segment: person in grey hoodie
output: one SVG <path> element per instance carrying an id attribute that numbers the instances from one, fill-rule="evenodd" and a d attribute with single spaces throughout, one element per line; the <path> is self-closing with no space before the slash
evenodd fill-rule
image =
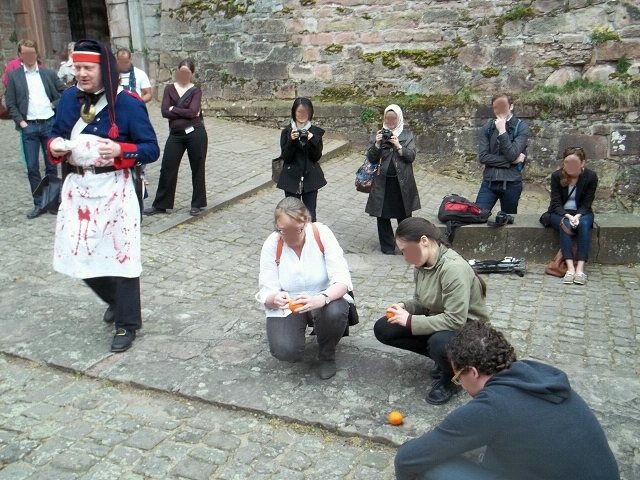
<path id="1" fill-rule="evenodd" d="M 504 93 L 499 93 L 492 98 L 492 108 L 496 118 L 486 123 L 480 131 L 478 159 L 484 167 L 483 180 L 475 203 L 488 210 L 492 210 L 499 199 L 501 211 L 509 214 L 517 214 L 517 209 L 522 189 L 522 173 L 527 155 L 526 150 L 530 128 L 525 122 L 517 118 L 513 112 L 514 107 L 510 96 Z"/>
<path id="2" fill-rule="evenodd" d="M 587 404 L 571 387 L 565 373 L 551 366 L 533 361 L 517 361 L 514 350 L 501 333 L 483 321 L 468 321 L 447 345 L 447 352 L 456 374 L 454 378 L 474 399 L 452 412 L 432 431 L 401 446 L 395 458 L 395 471 L 397 480 L 419 479 L 424 480 L 620 480 L 619 470 L 602 428 Z M 486 448 L 479 463 L 466 460 L 461 454 L 485 446 Z"/>

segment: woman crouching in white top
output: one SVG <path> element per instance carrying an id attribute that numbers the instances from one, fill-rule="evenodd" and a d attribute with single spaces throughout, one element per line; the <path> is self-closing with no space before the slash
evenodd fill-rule
<path id="1" fill-rule="evenodd" d="M 312 326 L 317 337 L 320 364 L 317 374 L 323 379 L 330 378 L 336 374 L 335 350 L 347 327 L 349 306 L 347 292 L 352 289 L 350 273 L 342 250 L 330 229 L 320 223 L 311 223 L 311 216 L 302 201 L 294 197 L 288 197 L 279 202 L 275 211 L 275 231 L 266 239 L 261 252 L 259 282 L 260 290 L 255 298 L 264 305 L 267 319 L 266 330 L 271 354 L 279 360 L 294 362 L 301 360 L 305 345 L 306 326 Z M 292 300 L 295 313 L 290 309 L 289 301 Z"/>

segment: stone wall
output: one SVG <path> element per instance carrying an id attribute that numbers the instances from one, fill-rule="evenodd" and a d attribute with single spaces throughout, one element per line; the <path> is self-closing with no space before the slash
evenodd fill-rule
<path id="1" fill-rule="evenodd" d="M 0 2 L 0 66 L 4 73 L 4 68 L 8 62 L 16 56 L 17 50 L 17 45 L 13 41 L 12 34 L 16 28 L 14 11 L 15 13 L 15 0 L 8 0 L 6 1 Z M 4 87 L 0 81 L 0 92 L 4 93 Z"/>
<path id="2" fill-rule="evenodd" d="M 599 174 L 599 185 L 595 204 L 596 212 L 640 213 L 640 128 L 637 109 L 588 110 L 573 116 L 547 110 L 544 115 L 532 107 L 516 105 L 516 114 L 530 125 L 531 131 L 528 146 L 528 159 L 524 173 L 525 189 L 542 192 L 548 189 L 550 174 L 561 166 L 560 156 L 565 147 L 580 146 L 586 150 L 589 167 Z M 405 112 L 405 124 L 415 134 L 418 153 L 416 163 L 449 176 L 475 181 L 481 178 L 482 167 L 477 160 L 478 136 L 480 127 L 493 116 L 490 107 L 470 107 L 464 108 L 446 108 L 426 109 L 406 107 Z M 364 124 L 361 120 L 362 106 L 354 104 L 335 104 L 315 102 L 314 122 L 326 130 L 328 135 L 342 134 L 357 148 L 364 150 L 368 145 L 369 135 L 380 126 L 382 111 L 376 109 L 374 122 Z M 251 122 L 270 127 L 280 127 L 288 123 L 291 101 L 239 102 L 234 103 L 209 100 L 206 104 L 205 114 L 246 122 Z"/>
<path id="3" fill-rule="evenodd" d="M 162 0 L 161 49 L 159 53 L 159 82 L 167 81 L 181 58 L 192 55 L 199 63 L 198 78 L 208 96 L 227 100 L 289 98 L 318 95 L 325 87 L 340 84 L 358 85 L 378 95 L 398 90 L 407 93 L 454 93 L 465 87 L 484 93 L 506 90 L 514 93 L 529 89 L 546 81 L 556 70 L 564 68 L 563 75 L 582 75 L 600 65 L 607 65 L 609 74 L 623 51 L 605 45 L 598 51 L 590 39 L 595 26 L 607 26 L 622 42 L 624 53 L 631 62 L 640 62 L 640 7 L 631 0 L 535 0 L 531 5 L 501 0 L 330 0 Z"/>

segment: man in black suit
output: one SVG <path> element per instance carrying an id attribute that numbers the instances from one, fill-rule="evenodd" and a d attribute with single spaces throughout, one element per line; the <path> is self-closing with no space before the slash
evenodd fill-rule
<path id="1" fill-rule="evenodd" d="M 16 125 L 16 130 L 20 131 L 24 154 L 27 165 L 28 177 L 34 202 L 34 209 L 26 217 L 30 219 L 35 218 L 45 211 L 46 206 L 42 204 L 41 195 L 34 193 L 41 180 L 39 165 L 39 149 L 43 151 L 46 175 L 52 180 L 57 180 L 57 166 L 51 163 L 46 153 L 47 143 L 55 117 L 54 110 L 60 97 L 66 86 L 58 78 L 55 71 L 39 67 L 37 63 L 38 55 L 36 42 L 25 40 L 20 43 L 19 56 L 22 62 L 22 67 L 9 72 L 9 79 L 6 92 L 6 101 L 7 107 Z M 56 213 L 55 209 L 50 212 Z"/>

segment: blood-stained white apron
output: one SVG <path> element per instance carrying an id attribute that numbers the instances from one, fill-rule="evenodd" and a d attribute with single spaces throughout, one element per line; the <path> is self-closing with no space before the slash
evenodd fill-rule
<path id="1" fill-rule="evenodd" d="M 141 273 L 140 234 L 140 209 L 130 168 L 97 174 L 87 170 L 84 174 L 70 173 L 66 178 L 61 191 L 61 203 L 57 217 L 53 263 L 56 271 L 77 278 L 88 278 L 108 276 L 115 276 L 132 278 L 139 277 Z M 100 137 L 81 133 L 74 140 L 75 144 L 69 159 L 69 164 L 84 167 L 90 166 L 101 167 L 113 165 L 113 159 L 103 160 L 98 152 Z"/>

